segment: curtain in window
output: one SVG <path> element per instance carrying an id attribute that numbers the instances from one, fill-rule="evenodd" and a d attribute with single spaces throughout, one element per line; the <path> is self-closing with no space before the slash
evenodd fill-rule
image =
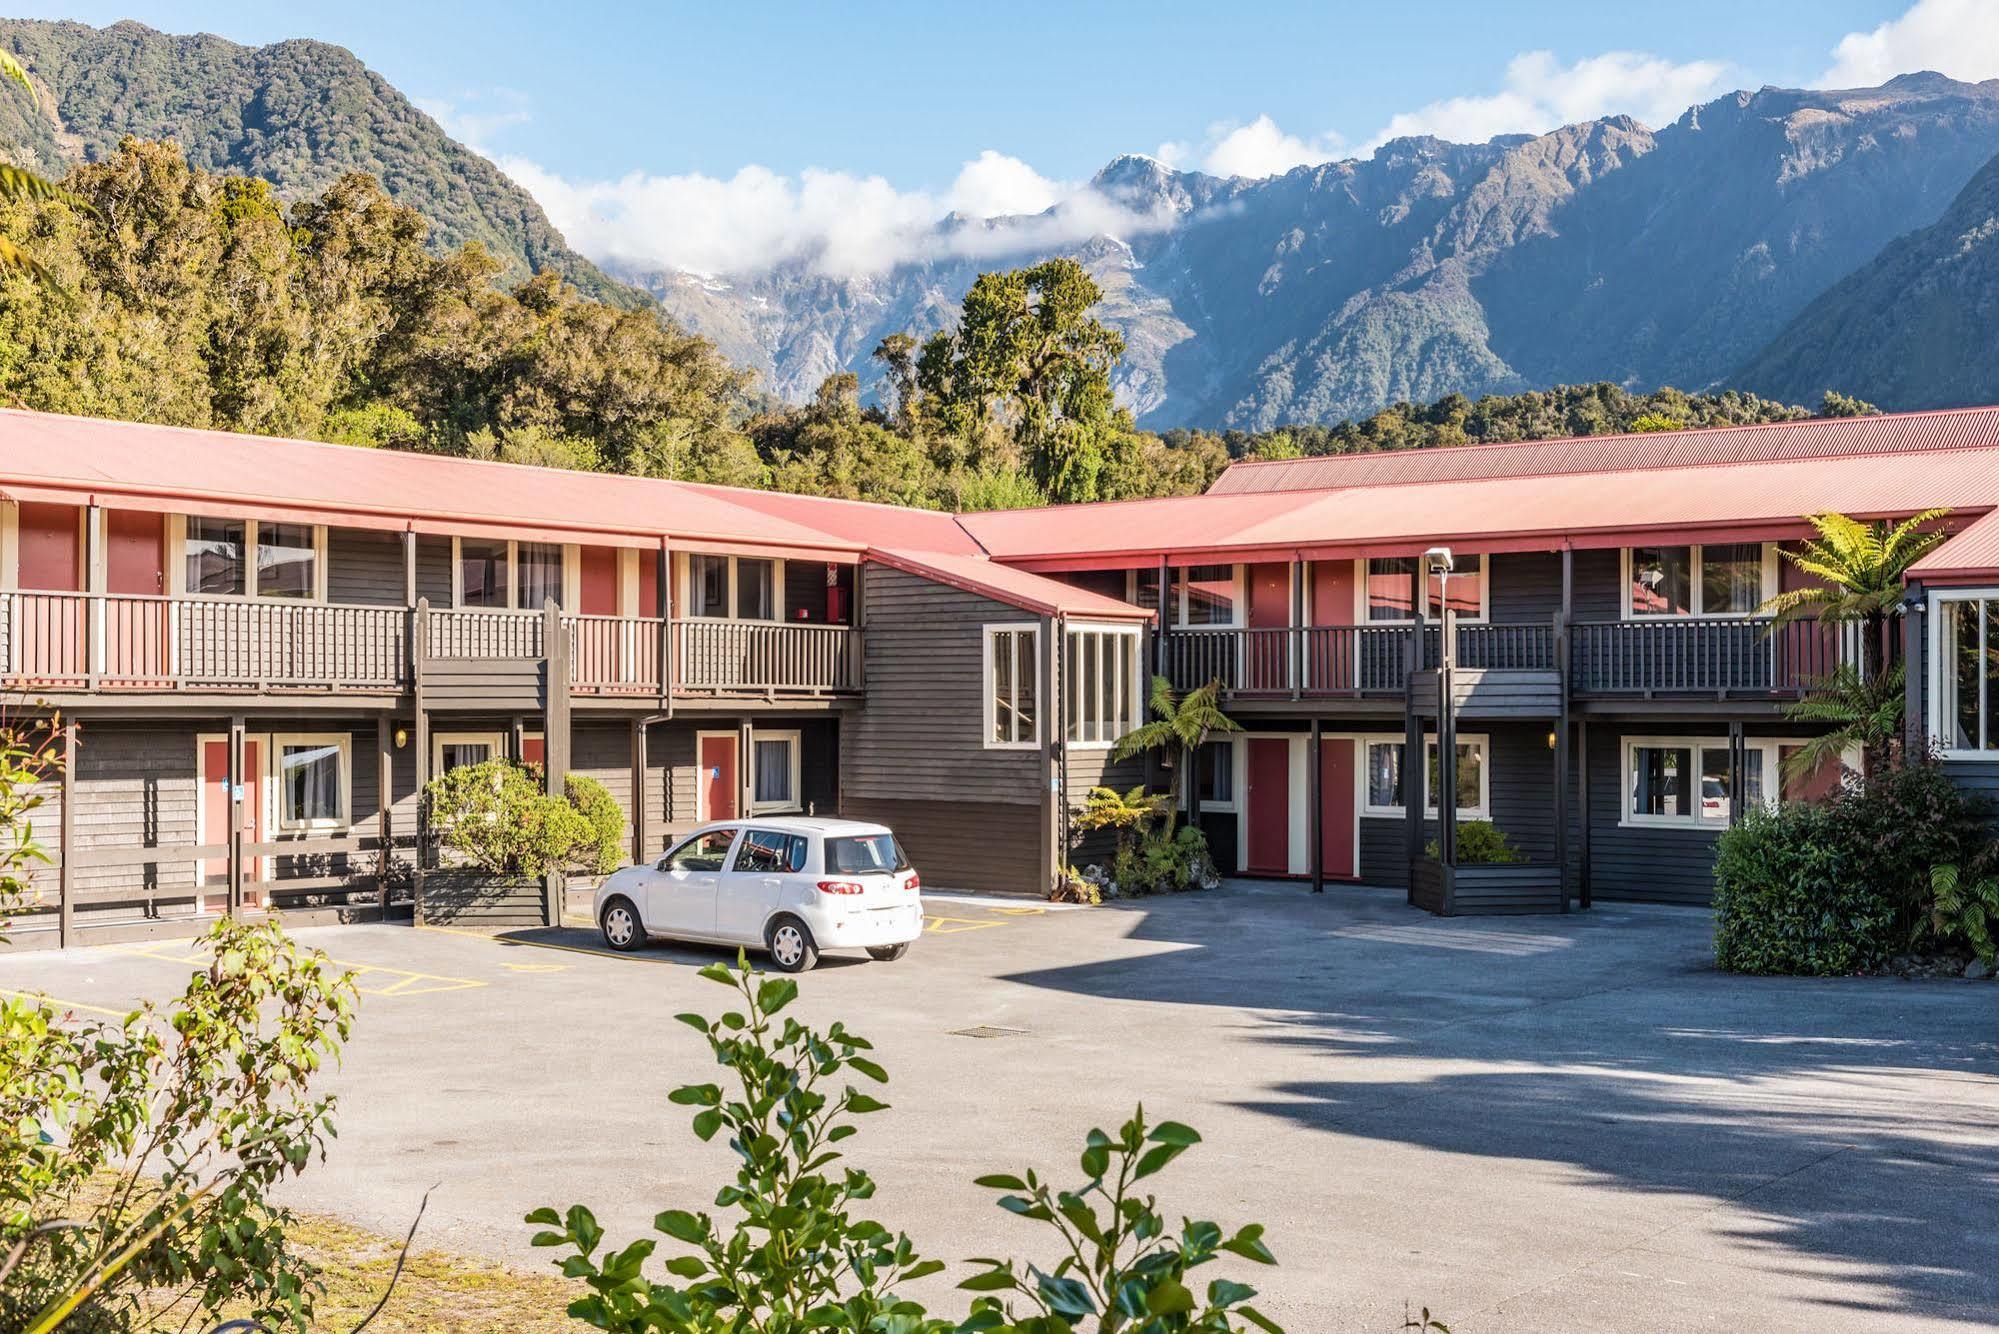
<path id="1" fill-rule="evenodd" d="M 737 558 L 736 616 L 740 619 L 765 620 L 775 619 L 774 562 L 762 559 Z"/>
<path id="2" fill-rule="evenodd" d="M 688 614 L 695 617 L 726 617 L 728 613 L 728 557 L 692 554 L 689 558 L 689 601 Z"/>
<path id="3" fill-rule="evenodd" d="M 1633 749 L 1631 814 L 1638 816 L 1683 816 L 1691 813 L 1686 798 L 1685 785 L 1692 768 L 1692 752 L 1690 748 L 1641 746 Z"/>
<path id="4" fill-rule="evenodd" d="M 1702 611 L 1706 614 L 1751 614 L 1762 603 L 1762 547 L 1757 543 L 1708 545 L 1702 548 Z"/>
<path id="5" fill-rule="evenodd" d="M 562 548 L 559 544 L 522 542 L 517 544 L 516 570 L 519 593 L 516 605 L 521 609 L 541 610 L 546 602 L 552 600 L 560 604 L 562 598 L 563 568 Z"/>
<path id="6" fill-rule="evenodd" d="M 796 795 L 792 790 L 792 738 L 754 739 L 754 801 L 760 805 L 796 805 Z"/>
<path id="7" fill-rule="evenodd" d="M 1367 749 L 1368 806 L 1378 808 L 1400 808 L 1403 804 L 1402 766 L 1404 746 L 1399 743 L 1370 743 Z"/>
<path id="8" fill-rule="evenodd" d="M 280 761 L 283 823 L 290 824 L 318 821 L 338 821 L 341 817 L 340 782 L 340 747 L 332 744 L 284 745 Z"/>
<path id="9" fill-rule="evenodd" d="M 260 597 L 308 599 L 313 596 L 315 581 L 315 553 L 314 532 L 310 525 L 263 522 L 258 527 L 257 550 L 257 590 Z"/>
<path id="10" fill-rule="evenodd" d="M 507 544 L 503 541 L 472 539 L 459 539 L 459 562 L 461 593 L 461 606 L 475 608 L 504 608 L 508 605 L 507 582 Z"/>
<path id="11" fill-rule="evenodd" d="M 239 596 L 246 592 L 246 527 L 244 521 L 236 520 L 189 517 L 186 523 L 185 562 L 185 587 L 189 594 Z"/>
<path id="12" fill-rule="evenodd" d="M 1368 620 L 1373 621 L 1399 621 L 1413 619 L 1413 590 L 1418 561 L 1414 556 L 1388 558 L 1370 558 L 1367 564 L 1367 588 Z"/>
<path id="13" fill-rule="evenodd" d="M 1190 566 L 1180 572 L 1185 591 L 1185 623 L 1190 626 L 1233 624 L 1235 601 L 1234 568 L 1229 565 Z"/>

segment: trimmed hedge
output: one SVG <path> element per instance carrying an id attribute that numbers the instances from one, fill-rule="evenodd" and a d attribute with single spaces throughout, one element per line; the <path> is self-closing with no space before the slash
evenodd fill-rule
<path id="1" fill-rule="evenodd" d="M 626 825 L 624 815 L 613 797 L 601 782 L 585 774 L 571 772 L 565 775 L 565 796 L 590 826 L 592 840 L 580 851 L 578 859 L 584 871 L 601 876 L 618 870 L 624 863 L 626 855 Z"/>

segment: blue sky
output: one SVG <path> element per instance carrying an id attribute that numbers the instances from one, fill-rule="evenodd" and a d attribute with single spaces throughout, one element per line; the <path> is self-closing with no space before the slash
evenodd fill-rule
<path id="1" fill-rule="evenodd" d="M 1625 110 L 1657 125 L 1691 102 L 1740 86 L 1817 84 L 1830 76 L 1956 62 L 1959 77 L 1999 77 L 1999 0 L 1376 0 L 1372 3 L 1050 3 L 1022 0 L 996 5 L 847 0 L 832 4 L 485 4 L 176 2 L 71 3 L 11 6 L 11 12 L 104 24 L 128 16 L 172 32 L 209 31 L 250 44 L 306 36 L 342 44 L 531 187 L 579 245 L 712 271 L 858 212 L 890 233 L 954 206 L 973 213 L 1035 211 L 1070 195 L 1116 152 L 1141 151 L 1224 174 L 1265 175 L 1305 162 L 1369 151 L 1383 134 L 1419 129 L 1467 139 Z M 880 258 L 879 236 L 854 247 L 862 267 Z M 699 215 L 695 223 L 659 222 L 656 213 Z"/>

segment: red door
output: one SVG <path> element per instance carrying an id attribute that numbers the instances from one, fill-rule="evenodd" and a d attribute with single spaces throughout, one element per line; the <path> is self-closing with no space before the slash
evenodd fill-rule
<path id="1" fill-rule="evenodd" d="M 1290 742 L 1286 737 L 1251 737 L 1246 740 L 1247 800 L 1244 869 L 1255 874 L 1289 874 Z"/>
<path id="2" fill-rule="evenodd" d="M 545 736 L 523 734 L 521 741 L 521 763 L 528 765 L 540 766 L 545 764 Z"/>
<path id="3" fill-rule="evenodd" d="M 203 816 L 201 838 L 205 844 L 222 845 L 229 843 L 232 809 L 241 823 L 245 845 L 260 842 L 264 836 L 261 738 L 245 738 L 243 786 L 241 802 L 232 802 L 229 786 L 229 746 L 226 738 L 205 739 L 201 744 Z M 202 884 L 210 886 L 227 886 L 227 857 L 204 859 L 202 870 Z M 253 858 L 246 862 L 244 876 L 246 882 L 261 879 L 263 860 Z M 226 905 L 226 896 L 204 896 L 203 911 L 221 911 Z M 262 897 L 253 891 L 247 896 L 253 903 Z"/>
<path id="4" fill-rule="evenodd" d="M 697 787 L 698 791 L 697 818 L 703 822 L 734 819 L 737 815 L 737 737 L 733 734 L 723 735 L 704 735 L 699 740 Z"/>
<path id="5" fill-rule="evenodd" d="M 1309 688 L 1320 691 L 1348 691 L 1356 688 L 1357 636 L 1343 629 L 1334 629 L 1306 635 L 1306 677 Z M 1351 627 L 1355 622 L 1355 592 L 1354 563 L 1349 560 L 1315 561 L 1311 571 L 1310 624 L 1314 627 Z"/>
<path id="6" fill-rule="evenodd" d="M 1816 679 L 1830 674 L 1838 664 L 1840 630 L 1808 618 L 1792 622 L 1778 630 L 1772 638 L 1772 687 L 1778 691 L 1793 690 L 1808 686 Z M 1822 586 L 1824 581 L 1780 557 L 1778 562 L 1779 592 L 1787 592 Z M 1750 652 L 1762 652 L 1762 645 L 1756 645 Z"/>
<path id="7" fill-rule="evenodd" d="M 1291 624 L 1290 568 L 1281 562 L 1250 565 L 1246 572 L 1248 588 L 1248 627 L 1255 632 L 1245 637 L 1242 683 L 1246 690 L 1276 691 L 1289 689 L 1290 636 L 1280 632 Z"/>
<path id="8" fill-rule="evenodd" d="M 78 507 L 41 503 L 19 504 L 18 585 L 22 590 L 78 591 L 82 589 L 80 521 Z"/>
<path id="9" fill-rule="evenodd" d="M 83 587 L 78 507 L 39 503 L 21 503 L 18 508 L 18 587 L 24 592 L 18 601 L 15 655 L 20 677 L 30 681 L 56 683 L 80 682 L 85 677 L 85 609 L 81 598 L 43 595 L 79 592 Z"/>
<path id="10" fill-rule="evenodd" d="M 1320 828 L 1321 864 L 1328 879 L 1358 880 L 1356 810 L 1356 742 L 1348 737 L 1322 740 L 1320 760 Z"/>
<path id="11" fill-rule="evenodd" d="M 618 616 L 618 566 L 617 553 L 613 548 L 597 546 L 583 546 L 580 552 L 580 613 L 587 616 Z"/>
<path id="12" fill-rule="evenodd" d="M 106 601 L 104 670 L 108 678 L 129 683 L 153 682 L 166 678 L 168 619 L 166 604 L 158 600 L 165 591 L 164 517 L 153 513 L 113 510 L 106 512 L 105 533 L 107 591 L 114 596 Z"/>

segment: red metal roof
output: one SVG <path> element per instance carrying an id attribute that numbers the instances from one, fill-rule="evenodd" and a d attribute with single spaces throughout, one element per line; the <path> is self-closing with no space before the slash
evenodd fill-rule
<path id="1" fill-rule="evenodd" d="M 949 512 L 834 498 L 704 484 L 682 483 L 683 488 L 764 514 L 771 515 L 857 545 L 978 555 L 982 550 Z"/>
<path id="2" fill-rule="evenodd" d="M 869 543 L 803 524 L 772 508 L 743 506 L 734 492 L 668 481 L 0 409 L 0 490 L 10 497 L 296 520 L 358 527 L 420 530 L 482 536 L 538 535 L 546 540 L 649 546 L 666 536 L 678 541 L 805 558 L 853 560 Z"/>
<path id="3" fill-rule="evenodd" d="M 1624 470 L 1693 467 L 1713 464 L 1902 453 L 1999 446 L 1999 406 L 1674 431 L 1378 452 L 1231 464 L 1210 488 L 1209 494 L 1222 495 Z"/>
<path id="4" fill-rule="evenodd" d="M 1999 582 L 1999 509 L 1988 514 L 1933 550 L 1910 568 L 1911 577 L 1932 583 L 1980 580 Z"/>
<path id="5" fill-rule="evenodd" d="M 1035 569 L 1140 563 L 1163 552 L 1180 564 L 1206 559 L 1281 559 L 1301 555 L 1419 552 L 1432 543 L 1465 543 L 1475 550 L 1624 545 L 1633 540 L 1694 533 L 1772 538 L 1802 533 L 1801 515 L 1830 510 L 1865 518 L 1904 515 L 1938 505 L 1979 514 L 1999 503 L 1999 447 L 1937 451 L 1918 460 L 1887 461 L 1871 455 L 1541 476 L 1489 478 L 1317 491 L 1198 496 L 961 516 L 961 521 L 995 557 Z"/>
<path id="6" fill-rule="evenodd" d="M 1149 620 L 1152 614 L 1129 603 L 981 557 L 950 553 L 875 549 L 868 554 L 871 560 L 1040 614 L 1061 614 L 1080 619 Z"/>

